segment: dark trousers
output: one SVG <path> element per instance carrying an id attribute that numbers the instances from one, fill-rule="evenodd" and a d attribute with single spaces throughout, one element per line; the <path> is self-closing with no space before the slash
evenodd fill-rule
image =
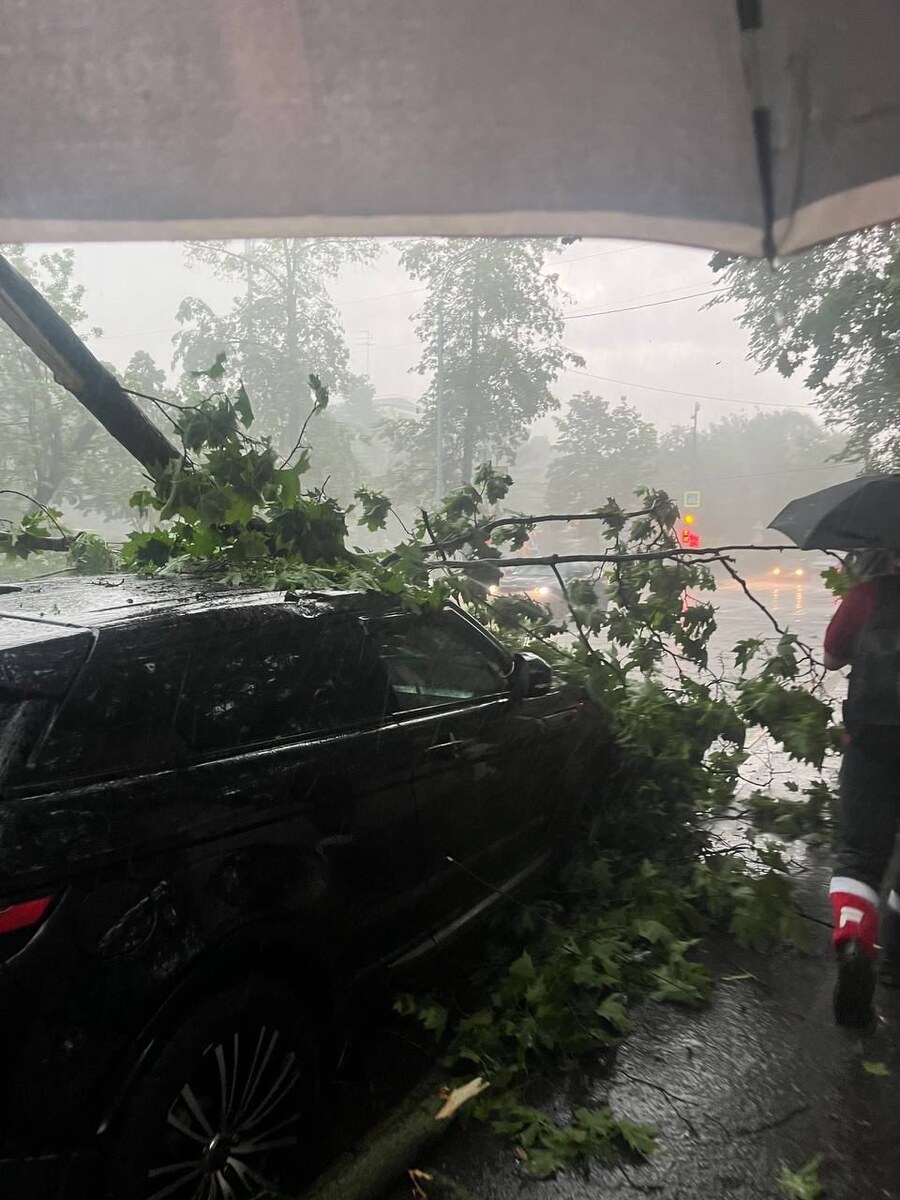
<path id="1" fill-rule="evenodd" d="M 840 837 L 834 873 L 861 881 L 879 892 L 885 873 L 891 861 L 900 818 L 900 728 L 889 730 L 882 729 L 869 738 L 866 730 L 856 736 L 845 749 L 840 775 Z M 892 888 L 900 893 L 900 877 L 891 881 Z"/>

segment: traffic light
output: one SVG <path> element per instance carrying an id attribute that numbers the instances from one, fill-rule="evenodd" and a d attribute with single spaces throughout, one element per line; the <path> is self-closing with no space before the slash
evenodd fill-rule
<path id="1" fill-rule="evenodd" d="M 695 530 L 696 520 L 695 512 L 687 511 L 682 516 L 683 526 L 680 535 L 681 544 L 686 548 L 695 549 L 700 548 L 700 534 Z M 684 502 L 683 507 L 687 509 L 698 508 L 700 503 L 700 491 L 685 491 L 684 496 Z"/>

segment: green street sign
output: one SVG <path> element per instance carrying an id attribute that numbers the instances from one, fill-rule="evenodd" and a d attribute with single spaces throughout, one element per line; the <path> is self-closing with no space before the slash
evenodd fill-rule
<path id="1" fill-rule="evenodd" d="M 699 508 L 700 504 L 700 492 L 696 490 L 684 491 L 683 504 L 683 508 L 687 509 L 692 508 Z"/>

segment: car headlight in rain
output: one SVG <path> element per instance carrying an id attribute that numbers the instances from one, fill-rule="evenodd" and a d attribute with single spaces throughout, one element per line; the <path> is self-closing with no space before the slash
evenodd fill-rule
<path id="1" fill-rule="evenodd" d="M 798 577 L 802 577 L 804 574 L 804 570 L 799 568 L 795 570 L 794 574 Z"/>
<path id="2" fill-rule="evenodd" d="M 488 590 L 490 595 L 496 596 L 499 595 L 501 590 L 499 586 L 495 584 L 490 585 Z"/>
<path id="3" fill-rule="evenodd" d="M 550 595 L 550 588 L 546 586 L 542 586 L 537 589 L 537 594 L 541 596 L 546 596 Z"/>
<path id="4" fill-rule="evenodd" d="M 782 569 L 779 567 L 775 567 L 772 572 L 772 574 L 778 576 L 782 574 Z"/>

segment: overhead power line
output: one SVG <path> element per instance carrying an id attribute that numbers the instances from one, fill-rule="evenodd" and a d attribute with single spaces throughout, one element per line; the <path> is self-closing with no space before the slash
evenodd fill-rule
<path id="1" fill-rule="evenodd" d="M 633 251 L 645 249 L 655 244 L 653 243 L 640 243 L 640 244 L 578 256 L 573 258 L 569 258 L 556 260 L 554 264 L 560 266 L 596 258 L 620 254 Z"/>
<path id="2" fill-rule="evenodd" d="M 566 315 L 560 319 L 567 321 L 613 314 L 661 306 L 720 293 L 720 289 L 713 288 L 707 290 L 693 293 L 683 296 L 646 303 L 589 312 Z"/>
<path id="3" fill-rule="evenodd" d="M 722 403 L 728 403 L 748 406 L 769 407 L 782 409 L 786 408 L 808 410 L 810 406 L 806 405 L 759 401 L 684 391 L 644 384 L 633 380 L 624 380 L 574 368 L 562 368 L 566 373 L 579 375 L 609 383 L 683 397 L 696 400 L 701 399 Z"/>
<path id="4" fill-rule="evenodd" d="M 787 468 L 771 471 L 753 472 L 714 477 L 705 477 L 701 475 L 698 482 L 705 484 L 740 479 L 776 476 L 798 473 L 814 472 L 826 470 L 845 470 L 849 464 L 837 463 L 806 467 Z"/>
<path id="5" fill-rule="evenodd" d="M 407 289 L 390 293 L 367 296 L 346 300 L 333 300 L 335 307 L 341 308 L 357 304 L 373 302 L 409 295 L 418 294 L 427 291 L 428 287 L 418 287 L 420 288 Z"/>

